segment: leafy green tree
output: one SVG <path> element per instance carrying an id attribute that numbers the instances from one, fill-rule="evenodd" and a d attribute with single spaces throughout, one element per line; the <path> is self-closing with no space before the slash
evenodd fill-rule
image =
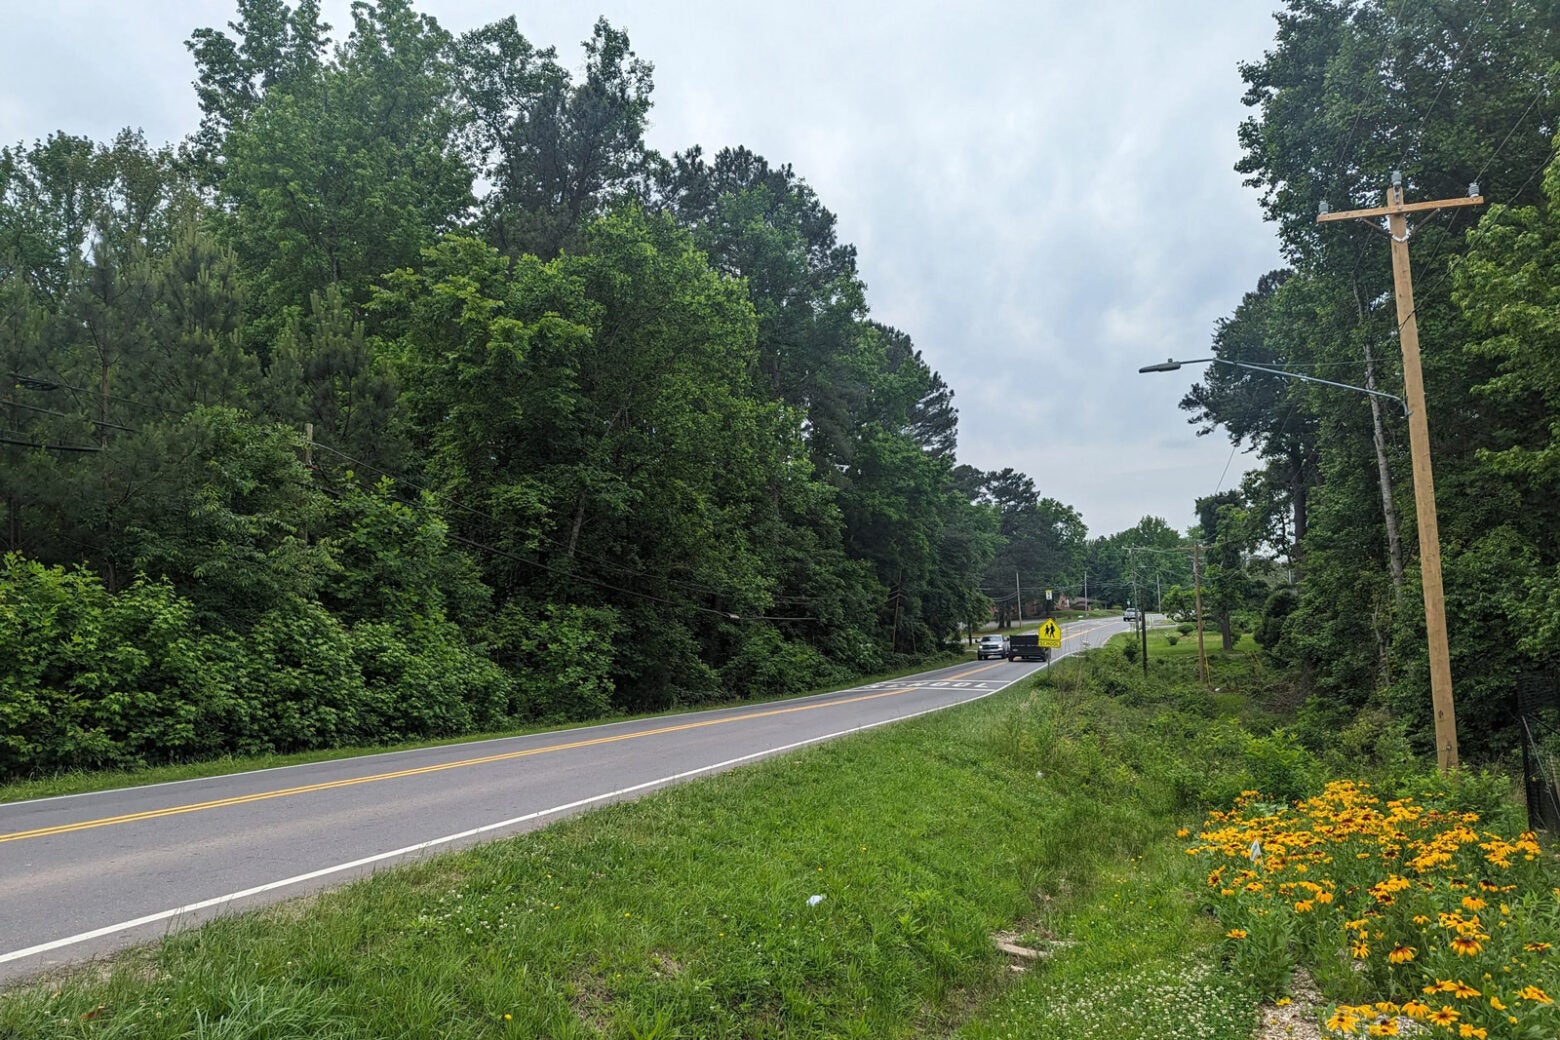
<path id="1" fill-rule="evenodd" d="M 262 613 L 286 603 L 311 600 L 335 565 L 328 548 L 306 538 L 306 529 L 318 529 L 325 515 L 325 496 L 311 486 L 301 460 L 301 435 L 283 427 L 259 424 L 231 408 L 197 408 L 178 421 L 149 424 L 139 437 L 114 443 L 104 454 L 108 462 L 96 477 L 101 497 L 85 511 L 95 529 L 117 533 L 103 554 L 119 574 L 141 572 L 168 577 L 195 606 L 203 623 L 247 627 Z"/>
<path id="2" fill-rule="evenodd" d="M 306 4 L 293 12 L 274 2 L 244 4 L 236 41 L 215 30 L 201 30 L 192 38 L 206 120 L 203 130 L 219 157 L 217 188 L 226 216 L 220 226 L 258 287 L 252 311 L 264 336 L 274 335 L 286 314 L 303 312 L 312 294 L 336 285 L 353 305 L 365 304 L 370 286 L 383 273 L 413 264 L 439 233 L 454 228 L 471 204 L 473 172 L 460 149 L 467 119 L 455 99 L 450 36 L 432 18 L 414 12 L 409 0 L 384 0 L 354 5 L 352 32 L 329 60 L 321 57 L 322 40 L 316 5 Z"/>
<path id="3" fill-rule="evenodd" d="M 557 62 L 554 48 L 537 49 L 519 32 L 513 15 L 462 35 L 454 50 L 461 97 L 472 113 L 477 150 L 493 188 L 481 202 L 483 224 L 490 242 L 507 255 L 533 254 L 550 259 L 566 246 L 578 247 L 587 224 L 627 195 L 646 158 L 643 137 L 651 104 L 653 67 L 633 53 L 627 34 L 600 18 L 584 45 L 586 66 L 578 84 Z"/>
<path id="4" fill-rule="evenodd" d="M 1318 480 L 1317 417 L 1307 398 L 1307 384 L 1233 365 L 1213 364 L 1182 400 L 1181 408 L 1195 413 L 1191 421 L 1201 425 L 1197 433 L 1204 436 L 1222 425 L 1233 444 L 1250 443 L 1275 471 L 1274 490 L 1281 490 L 1291 510 L 1291 528 L 1296 544 L 1303 541 L 1307 525 L 1309 492 Z M 1280 270 L 1262 277 L 1255 292 L 1247 294 L 1231 318 L 1219 320 L 1214 337 L 1214 355 L 1225 361 L 1282 368 L 1291 360 L 1302 362 L 1313 354 L 1289 332 L 1294 321 L 1279 296 L 1292 271 Z"/>
<path id="5" fill-rule="evenodd" d="M 1237 635 L 1234 624 L 1236 614 L 1260 603 L 1261 588 L 1253 579 L 1248 563 L 1260 537 L 1260 528 L 1255 525 L 1247 497 L 1239 489 L 1197 499 L 1197 512 L 1206 549 L 1202 597 L 1204 610 L 1211 614 L 1218 625 L 1225 650 L 1232 650 Z"/>
<path id="6" fill-rule="evenodd" d="M 990 505 L 997 512 L 1002 543 L 984 576 L 984 585 L 989 589 L 1003 588 L 1013 577 L 1026 578 L 1030 597 L 1036 585 L 1069 588 L 1075 575 L 1081 578 L 1086 550 L 1086 528 L 1076 511 L 1053 499 L 1040 498 L 1033 479 L 1010 468 L 983 475 L 976 487 L 977 501 Z M 1000 605 L 999 624 L 1008 624 L 1015 603 L 1007 600 Z"/>
<path id="7" fill-rule="evenodd" d="M 822 474 L 849 460 L 856 415 L 885 360 L 871 352 L 882 345 L 904 357 L 908 343 L 881 329 L 877 338 L 862 336 L 866 293 L 857 271 L 854 247 L 838 242 L 835 216 L 824 207 L 814 191 L 788 166 L 775 167 L 745 148 L 722 149 L 708 163 L 698 147 L 676 155 L 654 173 L 655 199 L 686 225 L 719 271 L 745 281 L 758 321 L 758 375 L 770 394 L 805 414 L 814 461 Z"/>
<path id="8" fill-rule="evenodd" d="M 786 579 L 795 537 L 757 546 L 755 532 L 774 532 L 788 513 L 815 508 L 795 417 L 750 393 L 753 318 L 741 285 L 718 277 L 682 231 L 664 219 L 626 211 L 594 226 L 586 253 L 545 263 L 533 257 L 512 261 L 473 240 L 449 240 L 429 252 L 424 271 L 397 274 L 375 308 L 391 343 L 417 439 L 439 491 L 461 506 L 447 513 L 458 535 L 487 548 L 483 568 L 501 603 L 534 618 L 544 602 L 608 610 L 620 637 L 600 652 L 617 661 L 611 685 L 621 704 L 643 706 L 711 696 L 718 684 L 711 666 L 741 644 L 741 619 L 770 612 Z"/>
<path id="9" fill-rule="evenodd" d="M 344 466 L 369 466 L 381 472 L 401 472 L 406 460 L 404 420 L 397 406 L 399 387 L 389 361 L 370 347 L 363 322 L 355 318 L 338 285 L 311 296 L 308 314 L 291 313 L 276 338 L 259 392 L 267 415 L 301 428 L 312 423 L 315 439 L 322 445 L 314 464 L 337 473 Z"/>
<path id="10" fill-rule="evenodd" d="M 190 142 L 191 156 L 213 185 L 219 178 L 227 134 L 247 121 L 272 89 L 301 89 L 317 78 L 324 63 L 330 27 L 321 21 L 318 0 L 301 0 L 292 8 L 280 0 L 237 0 L 237 20 L 228 24 L 236 38 L 212 28 L 197 28 L 186 43 L 197 65 L 196 93 L 202 112 L 201 126 Z"/>
<path id="11" fill-rule="evenodd" d="M 1475 179 L 1486 196 L 1527 206 L 1539 201 L 1537 170 L 1549 162 L 1559 101 L 1553 56 L 1560 20 L 1552 5 L 1523 0 L 1484 4 L 1460 0 L 1414 9 L 1374 0 L 1291 0 L 1280 15 L 1276 45 L 1242 69 L 1252 116 L 1241 128 L 1241 170 L 1262 193 L 1265 213 L 1278 225 L 1290 273 L 1280 287 L 1267 279 L 1218 330 L 1215 348 L 1232 359 L 1267 361 L 1341 381 L 1399 393 L 1388 250 L 1364 223 L 1316 225 L 1317 207 L 1379 206 L 1389 170 L 1401 170 L 1410 199 L 1461 196 Z M 1427 663 L 1411 531 L 1395 538 L 1392 520 L 1412 507 L 1406 439 L 1399 416 L 1373 418 L 1364 395 L 1318 387 L 1287 387 L 1279 400 L 1262 402 L 1255 375 L 1212 373 L 1188 401 L 1206 419 L 1257 445 L 1268 462 L 1266 506 L 1250 498 L 1248 522 L 1259 527 L 1285 497 L 1298 527 L 1303 566 L 1299 601 L 1276 622 L 1279 656 L 1296 661 L 1313 698 L 1309 725 L 1319 734 L 1389 700 L 1427 734 L 1429 713 L 1413 706 L 1426 697 Z M 1520 582 L 1533 546 L 1519 489 L 1491 470 L 1484 460 L 1520 439 L 1537 414 L 1533 401 L 1480 396 L 1481 408 L 1468 408 L 1470 388 L 1490 386 L 1499 376 L 1494 356 L 1465 348 L 1479 338 L 1450 299 L 1448 275 L 1479 235 L 1466 235 L 1466 212 L 1419 222 L 1414 237 L 1416 315 L 1423 351 L 1448 608 L 1453 620 L 1453 680 L 1469 713 L 1470 756 L 1499 751 L 1498 720 L 1515 675 L 1537 663 L 1514 649 L 1521 639 L 1492 590 Z M 1477 659 L 1477 648 L 1494 646 L 1496 659 Z M 1292 437 L 1289 410 L 1303 424 Z"/>
<path id="12" fill-rule="evenodd" d="M 1177 585 L 1191 587 L 1193 581 L 1191 543 L 1161 518 L 1146 516 L 1131 528 L 1088 542 L 1085 564 L 1090 598 L 1108 603 L 1146 605 L 1152 594 L 1149 590 L 1163 591 Z M 1081 593 L 1082 585 L 1073 585 Z"/>

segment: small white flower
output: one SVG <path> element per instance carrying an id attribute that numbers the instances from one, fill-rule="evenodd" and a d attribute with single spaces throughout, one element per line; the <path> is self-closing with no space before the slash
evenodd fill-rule
<path id="1" fill-rule="evenodd" d="M 824 896 L 820 894 L 816 894 L 808 897 L 807 904 L 810 906 L 817 906 L 824 900 Z"/>

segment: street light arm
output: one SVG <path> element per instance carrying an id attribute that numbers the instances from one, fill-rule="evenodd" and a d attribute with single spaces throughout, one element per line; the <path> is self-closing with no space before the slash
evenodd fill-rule
<path id="1" fill-rule="evenodd" d="M 1407 403 L 1403 398 L 1384 392 L 1302 374 L 1279 368 L 1212 357 L 1179 361 L 1170 359 L 1163 363 L 1145 366 L 1139 369 L 1139 373 L 1174 371 L 1187 364 L 1216 363 L 1297 380 L 1351 390 L 1397 402 L 1406 416 L 1410 413 Z"/>
<path id="2" fill-rule="evenodd" d="M 1254 364 L 1244 363 L 1215 358 L 1214 362 L 1233 366 L 1323 385 L 1352 390 L 1370 395 L 1384 398 L 1397 402 L 1406 417 L 1409 413 L 1408 404 L 1403 398 L 1384 392 L 1311 376 L 1282 369 Z"/>

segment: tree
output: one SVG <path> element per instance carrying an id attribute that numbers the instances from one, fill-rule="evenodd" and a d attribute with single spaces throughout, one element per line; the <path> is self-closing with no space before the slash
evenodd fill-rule
<path id="1" fill-rule="evenodd" d="M 821 473 L 831 473 L 851 459 L 853 427 L 864 400 L 887 358 L 876 351 L 884 347 L 906 360 L 908 340 L 897 340 L 880 326 L 875 338 L 862 335 L 866 292 L 857 272 L 854 247 L 838 242 L 835 217 L 789 166 L 775 167 L 745 148 L 724 148 L 706 163 L 702 150 L 694 148 L 675 156 L 654 173 L 655 202 L 692 229 L 695 239 L 717 269 L 746 283 L 758 321 L 758 375 L 769 394 L 805 413 L 812 456 Z"/>
<path id="2" fill-rule="evenodd" d="M 1033 598 L 1035 585 L 1072 587 L 1074 577 L 1082 578 L 1087 531 L 1078 512 L 1053 499 L 1041 499 L 1032 478 L 1010 468 L 983 475 L 975 487 L 974 501 L 991 506 L 997 514 L 1001 542 L 983 579 L 987 589 L 1005 588 L 1010 579 L 1017 579 L 1021 587 L 1025 575 Z M 1011 624 L 1017 603 L 1004 601 L 1000 608 L 999 625 Z"/>
<path id="3" fill-rule="evenodd" d="M 291 313 L 303 313 L 312 295 L 335 285 L 354 307 L 366 303 L 371 283 L 390 270 L 412 265 L 439 233 L 453 229 L 471 205 L 472 172 L 460 150 L 466 119 L 455 98 L 449 36 L 431 17 L 415 14 L 408 0 L 353 5 L 353 31 L 330 61 L 319 57 L 321 31 L 312 3 L 292 13 L 272 1 L 245 4 L 237 42 L 210 29 L 194 36 L 208 137 L 220 136 L 217 189 L 226 217 L 219 225 L 258 287 L 252 311 L 263 339 L 273 336 Z"/>
<path id="4" fill-rule="evenodd" d="M 1552 56 L 1560 31 L 1560 11 L 1532 0 L 1480 4 L 1459 0 L 1411 8 L 1375 0 L 1291 0 L 1280 15 L 1276 45 L 1242 70 L 1252 115 L 1241 128 L 1241 170 L 1262 193 L 1265 212 L 1279 227 L 1290 274 L 1281 286 L 1261 285 L 1218 331 L 1217 350 L 1274 362 L 1394 393 L 1398 378 L 1391 341 L 1389 252 L 1363 223 L 1315 225 L 1317 206 L 1377 206 L 1390 170 L 1401 170 L 1410 199 L 1463 195 L 1475 179 L 1486 196 L 1529 206 L 1538 200 L 1536 171 L 1549 163 L 1560 102 Z M 1425 697 L 1427 667 L 1418 596 L 1398 594 L 1416 581 L 1412 537 L 1393 538 L 1393 519 L 1411 506 L 1402 423 L 1389 413 L 1373 420 L 1363 394 L 1308 387 L 1286 391 L 1282 403 L 1310 419 L 1303 440 L 1315 470 L 1298 483 L 1282 452 L 1271 452 L 1267 496 L 1304 494 L 1302 580 L 1295 608 L 1276 621 L 1282 658 L 1298 661 L 1316 731 L 1346 723 L 1349 713 L 1385 702 L 1405 707 Z M 1533 400 L 1468 395 L 1500 378 L 1493 355 L 1463 348 L 1478 338 L 1450 299 L 1448 275 L 1477 236 L 1467 236 L 1461 212 L 1455 217 L 1422 220 L 1415 229 L 1415 304 L 1424 358 L 1449 616 L 1453 617 L 1453 677 L 1472 722 L 1463 745 L 1475 757 L 1497 733 L 1501 691 L 1536 661 L 1507 651 L 1522 639 L 1491 592 L 1526 571 L 1531 546 L 1521 492 L 1487 467 L 1486 456 L 1519 442 L 1540 416 Z M 1203 418 L 1235 428 L 1247 415 L 1236 389 L 1261 377 L 1231 379 L 1210 372 Z M 1407 716 L 1428 735 L 1428 712 L 1415 708 Z M 1282 446 L 1270 421 L 1262 450 Z M 1496 658 L 1477 659 L 1473 647 L 1501 647 Z"/>
<path id="5" fill-rule="evenodd" d="M 626 195 L 646 156 L 643 137 L 651 104 L 653 66 L 635 55 L 626 34 L 601 17 L 584 47 L 586 58 L 582 81 L 577 84 L 557 62 L 555 49 L 537 50 L 521 35 L 512 16 L 462 35 L 455 50 L 461 96 L 473 114 L 476 148 L 493 189 L 482 201 L 483 224 L 491 243 L 510 256 L 528 253 L 551 259 L 567 244 L 577 246 L 587 223 Z"/>

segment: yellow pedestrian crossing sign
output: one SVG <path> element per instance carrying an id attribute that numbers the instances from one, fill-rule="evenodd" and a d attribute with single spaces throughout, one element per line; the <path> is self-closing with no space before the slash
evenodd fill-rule
<path id="1" fill-rule="evenodd" d="M 1060 648 L 1062 644 L 1062 634 L 1060 628 L 1054 619 L 1046 619 L 1040 626 L 1037 633 L 1039 646 L 1054 648 Z"/>

